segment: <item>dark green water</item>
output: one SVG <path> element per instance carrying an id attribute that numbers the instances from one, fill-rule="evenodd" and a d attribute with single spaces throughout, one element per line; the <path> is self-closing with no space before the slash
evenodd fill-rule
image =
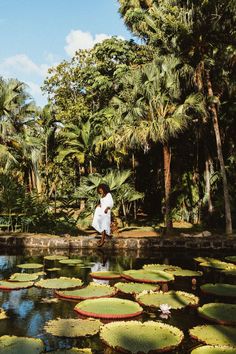
<path id="1" fill-rule="evenodd" d="M 78 318 L 78 314 L 73 309 L 77 302 L 59 299 L 57 303 L 48 303 L 42 302 L 42 299 L 54 297 L 54 291 L 33 287 L 29 289 L 14 291 L 0 291 L 0 306 L 7 312 L 8 318 L 0 321 L 0 335 L 11 335 L 35 337 L 43 340 L 45 344 L 46 352 L 53 350 L 65 348 L 69 348 L 73 346 L 81 348 L 90 347 L 94 353 L 114 353 L 103 347 L 98 335 L 88 338 L 71 339 L 65 338 L 58 338 L 44 332 L 43 327 L 48 320 L 59 318 Z M 172 249 L 168 251 L 164 251 L 139 253 L 129 251 L 117 254 L 109 254 L 102 250 L 94 251 L 81 251 L 70 253 L 61 251 L 59 254 L 67 255 L 71 258 L 80 258 L 84 262 L 85 268 L 60 265 L 61 269 L 58 273 L 48 273 L 47 277 L 56 277 L 60 276 L 77 277 L 83 279 L 85 285 L 92 281 L 89 275 L 91 271 L 91 265 L 86 267 L 90 262 L 94 262 L 93 271 L 103 265 L 106 269 L 120 271 L 128 269 L 139 269 L 145 264 L 158 263 L 176 265 L 189 269 L 198 270 L 202 270 L 193 259 L 193 257 L 200 256 L 209 256 L 224 260 L 224 256 L 234 254 L 231 252 L 223 253 L 222 251 L 216 252 L 191 252 L 187 250 L 177 251 Z M 46 264 L 42 256 L 56 253 L 34 250 L 29 251 L 25 250 L 20 254 L 15 250 L 0 250 L 0 279 L 6 279 L 15 272 L 20 272 L 16 264 L 29 263 L 44 263 L 47 267 L 57 266 L 51 262 Z M 191 292 L 200 297 L 200 305 L 209 302 L 213 302 L 222 301 L 230 303 L 235 303 L 234 299 L 219 298 L 208 296 L 203 296 L 199 288 L 201 284 L 209 282 L 226 282 L 232 284 L 236 284 L 236 279 L 232 277 L 225 277 L 216 270 L 209 270 L 205 269 L 203 277 L 197 279 L 197 284 L 194 289 L 190 278 L 179 278 L 169 285 L 169 289 L 180 290 Z M 171 353 L 187 353 L 198 344 L 189 338 L 188 333 L 188 329 L 196 325 L 207 323 L 197 315 L 196 309 L 187 308 L 179 311 L 172 311 L 171 317 L 163 322 L 176 326 L 185 332 L 185 339 L 182 346 L 176 351 Z M 160 320 L 158 311 L 152 312 L 146 309 L 143 315 L 138 319 L 145 320 Z M 114 281 L 109 284 L 114 284 Z"/>

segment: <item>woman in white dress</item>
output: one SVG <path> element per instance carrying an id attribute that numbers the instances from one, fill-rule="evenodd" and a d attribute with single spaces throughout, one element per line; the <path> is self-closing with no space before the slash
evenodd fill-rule
<path id="1" fill-rule="evenodd" d="M 110 231 L 111 221 L 111 210 L 113 206 L 113 200 L 109 187 L 105 184 L 101 184 L 97 187 L 97 191 L 101 196 L 100 200 L 100 204 L 96 207 L 93 218 L 92 225 L 102 236 L 101 235 L 101 239 L 98 243 L 98 246 L 102 246 L 105 242 L 106 236 L 110 236 L 111 230 Z"/>

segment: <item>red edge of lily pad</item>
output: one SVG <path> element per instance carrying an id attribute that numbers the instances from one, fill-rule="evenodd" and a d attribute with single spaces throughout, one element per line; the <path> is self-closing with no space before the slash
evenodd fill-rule
<path id="1" fill-rule="evenodd" d="M 60 291 L 55 291 L 56 296 L 59 296 L 57 297 L 62 298 L 74 300 L 82 300 L 103 298 L 109 298 L 115 296 L 117 292 L 115 292 L 109 295 L 98 296 L 90 297 L 74 296 L 73 295 L 71 296 L 63 294 L 62 295 Z"/>
<path id="2" fill-rule="evenodd" d="M 95 279 L 106 280 L 120 279 L 121 277 L 121 275 L 116 275 L 110 276 L 106 275 L 108 276 L 100 276 L 95 274 L 94 276 L 94 273 L 90 273 L 90 276 Z"/>
<path id="3" fill-rule="evenodd" d="M 99 314 L 91 312 L 89 312 L 75 308 L 74 307 L 74 311 L 75 311 L 82 315 L 91 317 L 95 318 L 112 319 L 123 319 L 135 317 L 140 315 L 143 311 L 139 311 L 135 313 L 129 314 L 117 315 Z"/>
<path id="4" fill-rule="evenodd" d="M 220 320 L 213 318 L 211 318 L 203 314 L 199 313 L 199 316 L 211 322 L 212 323 L 223 325 L 236 326 L 236 320 L 234 321 L 230 321 Z"/>
<path id="5" fill-rule="evenodd" d="M 140 283 L 147 283 L 152 284 L 165 283 L 170 282 L 165 280 L 161 281 L 159 280 L 157 281 L 149 280 L 140 278 L 136 278 L 126 275 L 122 274 L 122 278 L 123 278 L 130 281 Z"/>

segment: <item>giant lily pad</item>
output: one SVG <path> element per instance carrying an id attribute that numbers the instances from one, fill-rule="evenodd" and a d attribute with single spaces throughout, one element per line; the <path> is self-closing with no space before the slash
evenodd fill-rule
<path id="1" fill-rule="evenodd" d="M 126 322 L 114 322 L 104 325 L 100 332 L 100 336 L 103 342 L 113 349 L 119 350 L 125 353 L 144 353 L 155 353 L 173 350 L 181 343 L 184 337 L 183 332 L 177 328 L 160 322 L 147 321 L 143 323 L 138 321 L 130 321 Z"/>
<path id="2" fill-rule="evenodd" d="M 179 269 L 181 269 L 181 267 L 172 265 L 160 264 L 146 264 L 142 267 L 147 271 L 154 270 L 158 271 L 163 270 L 161 271 L 166 271 L 166 269 L 169 269 L 173 271 Z"/>
<path id="3" fill-rule="evenodd" d="M 21 264 L 17 265 L 18 268 L 25 269 L 31 269 L 29 270 L 35 269 L 39 269 L 44 267 L 44 265 L 43 264 L 35 263 L 24 263 L 26 264 Z"/>
<path id="4" fill-rule="evenodd" d="M 208 283 L 206 284 L 205 284 L 200 287 L 202 291 L 203 292 L 209 294 L 215 295 L 217 296 L 221 296 L 236 297 L 236 285 L 226 284 L 222 283 L 210 284 L 212 283 Z"/>
<path id="5" fill-rule="evenodd" d="M 65 277 L 61 277 L 59 278 L 45 279 L 41 279 L 41 280 L 35 283 L 35 286 L 42 288 L 55 289 L 67 289 L 74 288 L 82 286 L 83 282 L 78 278 L 71 278 Z"/>
<path id="6" fill-rule="evenodd" d="M 73 348 L 69 349 L 61 349 L 54 351 L 47 352 L 47 353 L 52 354 L 92 354 L 92 353 L 91 349 L 87 348 L 80 349 L 78 348 Z"/>
<path id="7" fill-rule="evenodd" d="M 236 256 L 235 255 L 233 256 L 229 256 L 225 257 L 226 260 L 233 263 L 236 263 Z"/>
<path id="8" fill-rule="evenodd" d="M 57 261 L 64 260 L 69 258 L 68 256 L 58 255 L 48 255 L 50 256 L 45 256 L 44 259 L 46 260 Z"/>
<path id="9" fill-rule="evenodd" d="M 193 259 L 197 260 L 196 261 L 200 263 L 200 266 L 205 267 L 213 268 L 218 269 L 227 269 L 236 266 L 232 263 L 229 263 L 222 261 L 218 259 L 207 257 L 198 257 Z"/>
<path id="10" fill-rule="evenodd" d="M 126 283 L 120 282 L 113 285 L 121 292 L 127 294 L 138 294 L 146 290 L 147 291 L 154 290 L 152 291 L 159 290 L 160 286 L 155 284 L 141 283 L 134 283 L 130 282 Z"/>
<path id="11" fill-rule="evenodd" d="M 191 277 L 202 276 L 203 273 L 200 271 L 195 271 L 187 269 L 184 269 L 178 266 L 167 265 L 163 264 L 151 264 L 147 265 L 144 265 L 143 267 L 146 271 L 157 270 L 157 271 L 161 270 L 166 272 L 172 274 L 177 277 Z"/>
<path id="12" fill-rule="evenodd" d="M 68 337 L 72 338 L 77 337 L 82 337 L 90 335 L 94 335 L 98 333 L 102 324 L 103 323 L 99 320 L 95 319 L 63 319 L 57 318 L 59 319 L 48 321 L 44 327 L 44 329 L 46 332 L 51 334 L 55 336 L 64 337 Z"/>
<path id="13" fill-rule="evenodd" d="M 75 266 L 79 264 L 80 264 L 84 263 L 79 259 L 63 259 L 58 261 L 60 262 L 58 263 L 70 266 Z"/>
<path id="14" fill-rule="evenodd" d="M 161 283 L 168 282 L 174 280 L 174 276 L 173 275 L 163 271 L 148 271 L 140 269 L 141 270 L 129 270 L 125 271 L 122 273 L 122 277 L 128 280 L 145 283 Z"/>
<path id="15" fill-rule="evenodd" d="M 97 279 L 109 280 L 114 279 L 120 279 L 121 277 L 120 273 L 115 271 L 98 271 L 96 272 L 91 272 L 90 275 L 92 278 Z"/>
<path id="16" fill-rule="evenodd" d="M 26 273 L 15 273 L 10 276 L 9 281 L 22 282 L 34 281 L 38 279 L 38 275 L 34 273 L 30 274 Z"/>
<path id="17" fill-rule="evenodd" d="M 234 268 L 233 268 L 221 270 L 222 273 L 224 273 L 224 275 L 232 276 L 236 276 L 236 267 Z"/>
<path id="18" fill-rule="evenodd" d="M 200 316 L 209 320 L 213 321 L 217 323 L 228 325 L 236 325 L 236 304 L 215 303 L 208 303 L 202 306 L 203 307 L 198 308 L 198 312 Z"/>
<path id="19" fill-rule="evenodd" d="M 30 338 L 26 337 L 21 337 L 4 335 L 0 337 L 0 353 L 5 354 L 35 354 L 42 353 L 43 349 L 44 349 L 44 345 L 41 339 Z"/>
<path id="20" fill-rule="evenodd" d="M 189 331 L 191 337 L 205 344 L 212 345 L 227 346 L 236 347 L 235 327 L 226 326 L 220 325 L 203 325 L 201 326 L 197 326 L 193 328 Z"/>
<path id="21" fill-rule="evenodd" d="M 100 298 L 105 297 L 109 297 L 113 296 L 118 292 L 115 288 L 108 285 L 94 283 L 90 283 L 89 285 L 83 288 L 75 290 L 59 291 L 56 292 L 57 295 L 64 298 L 81 300 L 90 299 Z"/>
<path id="22" fill-rule="evenodd" d="M 144 292 L 136 296 L 136 300 L 142 305 L 153 307 L 160 307 L 161 304 L 167 304 L 173 309 L 179 309 L 183 308 L 187 306 L 197 306 L 199 302 L 199 298 L 194 295 L 193 294 L 180 291 L 159 292 L 155 292 L 149 291 L 151 292 Z"/>
<path id="23" fill-rule="evenodd" d="M 211 346 L 205 345 L 207 346 L 202 346 L 198 347 L 191 351 L 191 354 L 227 354 L 236 354 L 236 348 L 232 348 L 225 346 Z"/>
<path id="24" fill-rule="evenodd" d="M 28 288 L 33 286 L 35 284 L 32 282 L 17 282 L 7 281 L 1 280 L 0 283 L 0 290 L 18 290 Z"/>
<path id="25" fill-rule="evenodd" d="M 74 310 L 83 315 L 97 318 L 116 319 L 123 318 L 127 318 L 137 316 L 142 313 L 143 309 L 140 305 L 133 301 L 115 298 L 101 298 L 99 299 L 85 300 L 81 302 L 75 306 Z"/>

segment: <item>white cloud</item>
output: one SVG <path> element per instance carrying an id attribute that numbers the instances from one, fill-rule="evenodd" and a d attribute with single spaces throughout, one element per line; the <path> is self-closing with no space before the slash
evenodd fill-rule
<path id="1" fill-rule="evenodd" d="M 112 37 L 106 34 L 97 34 L 93 37 L 91 33 L 89 32 L 84 32 L 80 30 L 71 30 L 69 34 L 67 35 L 66 40 L 67 45 L 64 48 L 66 52 L 69 56 L 73 56 L 75 54 L 76 50 L 83 49 L 88 49 L 92 48 L 95 44 L 101 42 L 106 39 L 110 38 Z"/>
<path id="2" fill-rule="evenodd" d="M 45 76 L 49 67 L 47 64 L 42 64 L 38 65 L 31 60 L 27 55 L 23 54 L 17 54 L 15 55 L 7 58 L 3 60 L 0 64 L 0 71 L 3 75 L 8 76 L 13 76 L 21 74 L 32 75 L 37 75 L 42 77 Z"/>

